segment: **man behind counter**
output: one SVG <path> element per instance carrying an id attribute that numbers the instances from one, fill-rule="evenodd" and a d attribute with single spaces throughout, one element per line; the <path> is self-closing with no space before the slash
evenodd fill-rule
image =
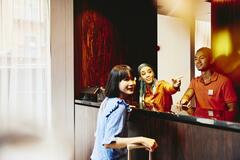
<path id="1" fill-rule="evenodd" d="M 193 114 L 195 116 L 205 118 L 209 118 L 219 120 L 234 121 L 237 110 L 237 97 L 233 87 L 232 83 L 229 78 L 212 70 L 212 66 L 213 62 L 212 53 L 211 49 L 204 47 L 198 50 L 195 55 L 195 59 L 194 60 L 196 68 L 201 72 L 201 76 L 192 79 L 190 83 L 189 87 L 181 99 L 180 102 L 181 105 L 185 105 L 189 103 L 189 102 L 195 94 L 196 109 Z"/>

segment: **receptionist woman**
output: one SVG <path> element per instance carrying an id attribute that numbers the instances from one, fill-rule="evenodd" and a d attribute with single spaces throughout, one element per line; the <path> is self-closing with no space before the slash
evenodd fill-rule
<path id="1" fill-rule="evenodd" d="M 165 112 L 170 112 L 172 103 L 172 94 L 174 94 L 180 89 L 181 81 L 180 79 L 172 79 L 172 83 L 170 83 L 164 80 L 157 80 L 155 77 L 154 71 L 150 65 L 146 63 L 143 63 L 139 65 L 138 69 L 140 84 L 140 96 L 139 98 L 140 102 L 140 106 L 143 106 L 144 109 L 147 109 L 152 111 Z"/>

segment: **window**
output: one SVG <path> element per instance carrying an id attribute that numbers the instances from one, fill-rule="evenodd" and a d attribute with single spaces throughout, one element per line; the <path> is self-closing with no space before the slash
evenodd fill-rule
<path id="1" fill-rule="evenodd" d="M 43 127 L 50 127 L 51 117 L 51 103 L 50 66 L 50 11 L 49 0 L 0 0 L 0 123 L 6 126 L 10 122 L 16 122 L 20 121 L 33 122 L 33 123 Z"/>

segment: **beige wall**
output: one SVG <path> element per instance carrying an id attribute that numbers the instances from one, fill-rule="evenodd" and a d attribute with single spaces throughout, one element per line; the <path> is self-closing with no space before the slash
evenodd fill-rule
<path id="1" fill-rule="evenodd" d="M 52 85 L 52 104 L 53 108 L 52 109 L 54 125 L 55 129 L 60 130 L 59 134 L 67 132 L 68 141 L 72 143 L 72 150 L 73 152 L 74 130 L 74 101 L 73 66 L 73 20 L 73 0 L 52 0 L 50 5 L 51 9 L 51 49 Z M 61 132 L 62 130 L 66 132 Z"/>
<path id="2" fill-rule="evenodd" d="M 162 15 L 158 14 L 158 18 L 157 20 L 158 26 L 157 33 L 158 31 L 157 41 L 160 48 L 158 52 L 158 60 L 157 71 L 158 75 L 157 76 L 159 80 L 166 80 L 171 83 L 171 79 L 179 76 L 183 76 L 182 81 L 181 87 L 180 91 L 173 95 L 173 103 L 176 104 L 176 102 L 180 100 L 181 96 L 183 95 L 187 88 L 190 82 L 191 69 L 190 62 L 191 62 L 190 55 L 190 27 L 186 25 L 186 24 L 182 19 L 174 17 Z"/>

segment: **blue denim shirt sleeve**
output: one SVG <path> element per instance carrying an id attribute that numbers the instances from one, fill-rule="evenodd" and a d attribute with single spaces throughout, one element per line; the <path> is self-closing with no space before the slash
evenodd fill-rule
<path id="1" fill-rule="evenodd" d="M 116 137 L 122 136 L 121 135 L 126 126 L 126 120 L 128 108 L 128 105 L 123 101 L 119 101 L 118 99 L 117 103 L 113 103 L 111 104 L 115 106 L 113 107 L 105 113 L 106 121 L 106 127 L 104 137 L 102 143 L 103 144 L 109 144 L 115 141 L 116 141 Z"/>

